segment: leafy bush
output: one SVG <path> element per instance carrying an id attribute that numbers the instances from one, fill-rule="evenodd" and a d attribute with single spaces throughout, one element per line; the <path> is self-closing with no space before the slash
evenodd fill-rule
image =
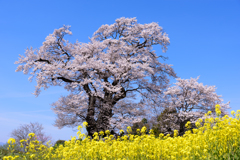
<path id="1" fill-rule="evenodd" d="M 56 141 L 53 148 L 55 149 L 59 147 L 59 145 L 63 145 L 64 147 L 64 144 L 65 140 L 60 140 Z"/>
<path id="2" fill-rule="evenodd" d="M 7 144 L 5 144 L 1 146 L 0 147 L 0 160 L 2 160 L 4 156 L 7 156 L 11 154 L 11 153 L 8 149 L 9 144 L 5 143 Z M 14 154 L 23 153 L 19 145 L 17 145 L 16 144 L 15 149 L 13 152 Z"/>
<path id="3" fill-rule="evenodd" d="M 9 153 L 9 151 L 8 150 L 1 147 L 0 150 L 0 159 L 3 159 L 3 157 L 8 155 Z"/>

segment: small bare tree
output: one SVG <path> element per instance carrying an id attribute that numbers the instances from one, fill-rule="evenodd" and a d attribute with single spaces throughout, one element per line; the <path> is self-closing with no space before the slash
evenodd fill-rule
<path id="1" fill-rule="evenodd" d="M 28 135 L 30 133 L 34 133 L 36 135 L 36 139 L 35 136 L 33 139 L 35 140 L 37 139 L 40 142 L 42 142 L 42 144 L 46 145 L 46 143 L 50 140 L 51 142 L 51 138 L 50 136 L 46 136 L 44 132 L 41 131 L 45 128 L 43 128 L 42 124 L 37 123 L 39 122 L 34 123 L 30 122 L 30 124 L 21 125 L 18 129 L 13 130 L 11 133 L 11 137 L 15 139 L 17 145 L 21 145 L 20 140 L 24 139 L 27 140 L 29 138 Z M 24 146 L 27 146 L 27 142 L 23 143 Z"/>

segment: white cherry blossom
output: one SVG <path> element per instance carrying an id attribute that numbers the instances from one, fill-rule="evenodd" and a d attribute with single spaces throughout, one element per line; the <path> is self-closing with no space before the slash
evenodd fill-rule
<path id="1" fill-rule="evenodd" d="M 58 116 L 55 125 L 60 128 L 67 126 L 75 127 L 85 121 L 89 123 L 87 129 L 89 135 L 92 136 L 94 132 L 98 132 L 109 129 L 122 129 L 123 126 L 129 125 L 142 119 L 143 116 L 150 115 L 151 111 L 145 108 L 144 103 L 127 103 L 126 98 L 135 98 L 134 92 L 137 92 L 150 100 L 155 98 L 161 94 L 169 81 L 166 75 L 177 78 L 176 74 L 170 65 L 161 63 L 157 60 L 158 57 L 166 58 L 162 56 L 157 57 L 155 53 L 152 49 L 152 45 L 161 45 L 165 53 L 170 42 L 168 36 L 157 23 L 141 24 L 137 23 L 136 18 L 123 18 L 116 19 L 115 24 L 107 25 L 102 25 L 92 36 L 89 43 L 81 43 L 77 41 L 73 44 L 63 38 L 69 33 L 71 36 L 70 26 L 64 26 L 58 29 L 55 29 L 53 33 L 48 35 L 42 45 L 39 49 L 28 48 L 25 53 L 25 56 L 20 55 L 19 60 L 14 64 L 21 64 L 26 63 L 23 65 L 19 65 L 16 71 L 22 71 L 25 75 L 32 69 L 30 81 L 36 76 L 37 85 L 34 94 L 37 98 L 41 91 L 40 88 L 48 89 L 50 85 L 57 86 L 61 86 L 65 84 L 64 88 L 72 93 L 66 97 L 61 97 L 56 103 L 52 104 L 54 106 L 53 110 Z M 153 83 L 143 78 L 151 76 Z M 137 87 L 131 86 L 137 83 Z M 148 94 L 143 93 L 144 89 Z"/>

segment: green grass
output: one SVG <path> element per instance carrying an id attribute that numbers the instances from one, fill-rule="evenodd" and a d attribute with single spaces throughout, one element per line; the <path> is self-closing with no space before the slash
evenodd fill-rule
<path id="1" fill-rule="evenodd" d="M 8 156 L 12 154 L 10 152 L 8 149 L 7 151 L 8 145 L 7 143 L 1 146 L 0 147 L 0 160 L 2 160 L 4 156 Z M 16 149 L 13 153 L 16 155 L 18 155 L 21 149 L 20 146 L 16 146 Z"/>

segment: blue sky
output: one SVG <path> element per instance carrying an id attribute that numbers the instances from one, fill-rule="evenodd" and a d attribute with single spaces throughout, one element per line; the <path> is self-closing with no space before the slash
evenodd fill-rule
<path id="1" fill-rule="evenodd" d="M 41 89 L 41 93 L 37 98 L 32 94 L 35 90 L 36 83 L 36 79 L 33 79 L 32 83 L 28 81 L 30 74 L 25 75 L 21 72 L 15 72 L 18 65 L 13 63 L 18 60 L 19 54 L 23 56 L 27 47 L 39 48 L 46 37 L 56 29 L 66 25 L 71 25 L 72 36 L 66 36 L 68 40 L 73 43 L 77 40 L 81 42 L 88 43 L 91 36 L 101 25 L 114 23 L 117 18 L 124 17 L 136 17 L 139 23 L 145 23 L 158 22 L 170 37 L 170 44 L 166 53 L 162 53 L 160 45 L 153 47 L 157 54 L 170 58 L 165 61 L 159 58 L 160 62 L 172 64 L 175 71 L 179 77 L 185 79 L 196 78 L 200 75 L 198 82 L 210 86 L 216 86 L 216 93 L 223 96 L 223 103 L 230 101 L 230 107 L 229 111 L 240 109 L 240 86 L 239 82 L 240 76 L 240 66 L 239 59 L 240 43 L 239 39 L 240 35 L 240 1 L 234 0 L 188 0 L 167 0 L 129 1 L 125 0 L 119 1 L 112 1 L 108 0 L 102 1 L 73 1 L 54 0 L 50 1 L 44 0 L 39 1 L 21 0 L 23 1 L 2 0 L 0 3 L 0 49 L 0 65 L 1 63 L 0 71 L 1 75 L 0 82 L 0 124 L 1 128 L 0 137 L 0 142 L 6 142 L 10 137 L 11 131 L 17 128 L 22 124 L 28 124 L 31 122 L 38 122 L 43 125 L 45 134 L 52 136 L 54 141 L 60 139 L 67 140 L 76 135 L 76 131 L 71 128 L 67 128 L 59 129 L 53 126 L 56 115 L 50 108 L 52 103 L 56 102 L 61 96 L 66 96 L 70 93 L 62 87 L 51 86 L 48 90 Z M 176 83 L 176 79 L 171 78 L 171 84 Z"/>

